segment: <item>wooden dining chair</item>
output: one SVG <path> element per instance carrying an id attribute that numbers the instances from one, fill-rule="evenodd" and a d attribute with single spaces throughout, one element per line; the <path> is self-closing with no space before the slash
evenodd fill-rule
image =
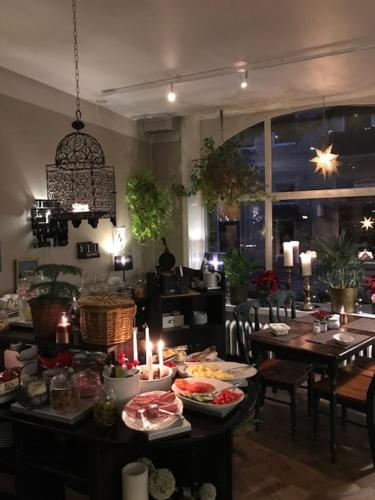
<path id="1" fill-rule="evenodd" d="M 274 309 L 276 308 L 276 317 L 278 322 L 285 321 L 289 319 L 288 309 L 290 309 L 290 319 L 296 319 L 295 302 L 295 295 L 293 291 L 287 290 L 279 290 L 268 295 L 267 301 L 269 308 L 269 319 L 270 323 L 275 322 L 275 313 Z M 284 316 L 283 319 L 280 313 L 282 309 L 284 312 Z"/>
<path id="2" fill-rule="evenodd" d="M 299 386 L 307 381 L 309 389 L 312 382 L 312 366 L 302 363 L 284 360 L 274 359 L 264 359 L 258 367 L 260 380 L 260 394 L 258 394 L 262 402 L 266 399 L 291 406 L 291 432 L 293 437 L 296 437 L 297 423 L 297 391 Z M 233 312 L 236 323 L 236 333 L 238 346 L 242 362 L 249 364 L 253 363 L 251 351 L 251 334 L 255 331 L 259 330 L 258 305 L 254 301 L 241 304 L 236 307 Z M 287 391 L 290 395 L 290 402 L 270 397 L 265 396 L 267 387 L 271 387 L 274 391 L 278 389 Z M 310 390 L 308 394 L 309 406 L 309 413 L 311 407 Z M 259 421 L 255 425 L 259 430 Z"/>
<path id="3" fill-rule="evenodd" d="M 340 369 L 337 382 L 336 389 L 337 403 L 341 405 L 345 409 L 344 422 L 350 422 L 347 418 L 347 409 L 353 409 L 366 415 L 366 426 L 369 439 L 372 458 L 375 467 L 375 421 L 374 417 L 375 405 L 375 370 L 359 369 L 355 364 L 351 364 L 346 367 Z M 328 377 L 314 383 L 313 390 L 313 418 L 314 440 L 317 441 L 319 433 L 319 429 L 320 399 L 330 400 L 330 385 Z M 359 426 L 358 422 L 352 422 Z"/>

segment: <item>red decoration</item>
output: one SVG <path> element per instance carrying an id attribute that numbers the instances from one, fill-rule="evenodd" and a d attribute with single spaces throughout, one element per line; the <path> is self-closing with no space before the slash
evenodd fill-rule
<path id="1" fill-rule="evenodd" d="M 277 273 L 270 271 L 266 271 L 261 274 L 255 279 L 255 283 L 258 291 L 265 292 L 268 294 L 278 291 L 279 287 L 279 279 Z"/>

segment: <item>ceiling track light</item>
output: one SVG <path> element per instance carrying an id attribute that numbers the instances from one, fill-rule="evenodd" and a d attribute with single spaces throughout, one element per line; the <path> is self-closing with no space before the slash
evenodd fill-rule
<path id="1" fill-rule="evenodd" d="M 167 95 L 167 99 L 170 103 L 174 103 L 176 101 L 176 97 L 177 97 L 175 92 L 174 90 L 174 86 L 172 81 L 170 84 L 169 91 Z"/>
<path id="2" fill-rule="evenodd" d="M 240 73 L 240 85 L 241 89 L 246 89 L 248 86 L 248 71 L 246 70 L 240 70 L 239 75 Z"/>

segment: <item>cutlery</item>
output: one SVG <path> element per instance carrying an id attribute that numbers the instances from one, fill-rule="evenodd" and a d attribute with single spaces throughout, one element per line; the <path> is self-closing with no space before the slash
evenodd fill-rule
<path id="1" fill-rule="evenodd" d="M 144 409 L 141 409 L 137 410 L 137 412 L 140 416 L 142 422 L 142 426 L 143 426 L 145 430 L 149 430 L 151 429 L 151 425 L 149 421 L 145 415 L 144 414 L 145 410 L 146 411 L 145 407 Z"/>
<path id="2" fill-rule="evenodd" d="M 183 415 L 181 414 L 174 413 L 167 410 L 161 408 L 156 404 L 152 404 L 147 407 L 151 409 L 156 409 L 161 413 L 176 417 L 181 420 L 184 419 Z"/>

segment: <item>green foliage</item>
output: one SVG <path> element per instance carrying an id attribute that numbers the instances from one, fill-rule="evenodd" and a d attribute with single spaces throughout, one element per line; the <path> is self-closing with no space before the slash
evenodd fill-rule
<path id="1" fill-rule="evenodd" d="M 174 186 L 175 191 L 179 194 L 192 195 L 200 193 L 204 204 L 210 211 L 220 201 L 230 204 L 238 203 L 241 198 L 256 199 L 260 186 L 256 169 L 254 166 L 247 165 L 242 159 L 237 143 L 232 140 L 227 140 L 221 146 L 216 146 L 213 137 L 205 137 L 202 152 L 202 158 L 194 161 L 190 179 L 191 185 L 189 189 L 184 189 L 183 186 Z"/>
<path id="2" fill-rule="evenodd" d="M 160 239 L 164 236 L 171 217 L 173 206 L 173 200 L 171 191 L 155 181 L 151 173 L 148 171 L 143 174 L 131 177 L 128 181 L 127 186 L 127 200 L 131 214 L 132 219 L 131 224 L 131 230 L 133 235 L 139 242 L 143 243 L 149 240 L 156 240 Z"/>
<path id="3" fill-rule="evenodd" d="M 252 259 L 248 259 L 244 256 L 236 249 L 234 249 L 231 254 L 228 254 L 223 257 L 224 267 L 224 273 L 226 277 L 229 281 L 232 286 L 249 283 L 249 275 L 257 269 L 257 266 L 253 258 Z"/>
<path id="4" fill-rule="evenodd" d="M 30 291 L 37 291 L 39 295 L 36 299 L 40 302 L 61 303 L 70 303 L 74 297 L 79 297 L 79 290 L 77 286 L 65 281 L 58 281 L 57 279 L 60 274 L 65 275 L 82 276 L 82 271 L 78 267 L 60 264 L 45 264 L 37 267 L 33 274 L 41 276 L 43 281 L 34 284 L 30 287 Z"/>
<path id="5" fill-rule="evenodd" d="M 343 230 L 338 237 L 322 239 L 318 239 L 318 255 L 320 263 L 320 279 L 332 288 L 355 288 L 359 286 L 362 278 L 361 269 L 361 264 L 357 257 L 358 251 L 358 246 Z"/>

